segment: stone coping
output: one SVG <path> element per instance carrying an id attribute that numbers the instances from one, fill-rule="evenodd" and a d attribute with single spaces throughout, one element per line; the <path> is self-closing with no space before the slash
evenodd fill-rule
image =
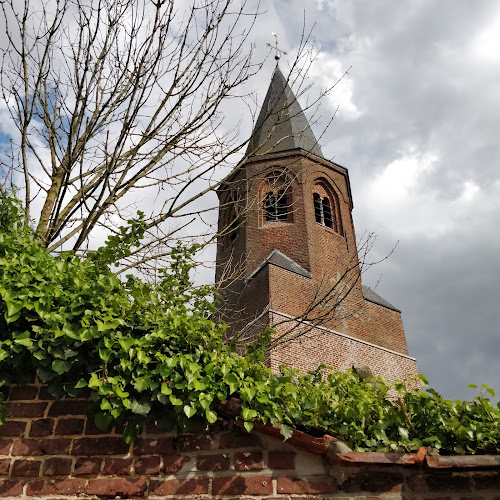
<path id="1" fill-rule="evenodd" d="M 338 438 L 327 435 L 320 437 L 314 436 L 298 430 L 293 430 L 292 435 L 285 443 L 301 450 L 317 455 L 322 455 L 330 461 L 343 463 L 345 465 L 390 465 L 420 467 L 435 469 L 500 469 L 500 455 L 468 455 L 446 456 L 437 455 L 425 447 L 420 447 L 416 453 L 374 452 L 354 452 Z M 284 437 L 280 434 L 280 424 L 264 424 L 259 421 L 255 421 L 253 431 L 285 442 Z M 241 406 L 241 401 L 235 397 L 221 403 L 218 410 L 222 416 L 235 418 L 240 414 Z M 236 426 L 244 427 L 243 420 L 235 420 Z"/>

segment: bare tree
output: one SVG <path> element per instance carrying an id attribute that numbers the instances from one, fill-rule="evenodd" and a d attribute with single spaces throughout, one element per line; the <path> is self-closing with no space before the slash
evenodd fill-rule
<path id="1" fill-rule="evenodd" d="M 249 141 L 239 139 L 237 128 L 228 132 L 222 127 L 224 102 L 244 97 L 244 85 L 263 65 L 253 61 L 253 47 L 248 36 L 260 12 L 248 8 L 246 0 L 191 0 L 188 4 L 171 0 L 0 0 L 7 43 L 1 50 L 1 91 L 16 129 L 10 151 L 4 152 L 5 162 L 16 184 L 23 184 L 25 210 L 35 219 L 38 238 L 52 252 L 70 248 L 77 252 L 86 251 L 98 231 L 113 232 L 134 214 L 142 199 L 147 198 L 151 209 L 147 216 L 148 237 L 121 266 L 118 272 L 147 265 L 168 254 L 168 244 L 174 234 L 195 218 L 203 217 L 204 209 L 193 208 L 192 203 L 228 180 L 218 172 L 222 166 L 229 166 L 234 156 Z M 336 284 L 322 286 L 308 309 L 299 320 L 303 323 L 313 318 L 315 324 L 324 322 L 335 313 L 360 277 L 357 259 Z M 316 56 L 310 33 L 303 30 L 296 56 L 290 64 L 287 81 L 299 98 L 310 89 L 305 76 Z M 219 236 L 235 231 L 244 219 L 243 208 L 219 232 Z M 304 109 L 317 110 L 323 97 L 335 87 L 337 81 L 305 105 Z M 224 281 L 241 278 L 238 272 Z M 286 340 L 275 338 L 275 344 Z"/>
<path id="2" fill-rule="evenodd" d="M 172 0 L 88 0 L 16 1 L 1 1 L 8 44 L 2 51 L 1 89 L 17 131 L 17 138 L 11 154 L 11 167 L 16 183 L 23 182 L 26 210 L 36 219 L 39 238 L 50 251 L 58 251 L 66 242 L 75 251 L 83 250 L 96 229 L 104 226 L 109 233 L 132 214 L 128 209 L 141 195 L 137 190 L 148 188 L 148 196 L 158 192 L 154 211 L 146 217 L 150 238 L 137 252 L 142 262 L 157 257 L 173 228 L 165 222 L 183 213 L 184 208 L 215 186 L 209 175 L 241 146 L 236 131 L 224 133 L 220 127 L 223 118 L 221 107 L 224 100 L 237 97 L 240 88 L 261 66 L 252 62 L 252 49 L 248 36 L 258 13 L 248 11 L 245 0 L 237 5 L 229 0 L 194 0 L 187 8 Z"/>

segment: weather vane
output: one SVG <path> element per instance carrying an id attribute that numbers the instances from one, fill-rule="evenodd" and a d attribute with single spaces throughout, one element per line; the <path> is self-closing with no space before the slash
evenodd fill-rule
<path id="1" fill-rule="evenodd" d="M 280 57 L 281 57 L 280 54 L 287 55 L 287 52 L 284 51 L 278 48 L 278 38 L 279 34 L 272 32 L 272 34 L 275 38 L 275 44 L 274 48 L 276 52 L 274 57 L 276 61 L 279 61 Z M 269 43 L 266 44 L 266 45 L 272 48 L 274 46 Z"/>

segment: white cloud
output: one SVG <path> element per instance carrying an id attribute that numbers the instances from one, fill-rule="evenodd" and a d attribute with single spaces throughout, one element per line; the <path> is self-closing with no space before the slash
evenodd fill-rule
<path id="1" fill-rule="evenodd" d="M 466 180 L 463 185 L 463 190 L 458 201 L 461 202 L 469 202 L 476 198 L 476 196 L 480 190 L 479 186 L 475 182 L 471 180 Z"/>
<path id="2" fill-rule="evenodd" d="M 410 200 L 410 196 L 418 190 L 419 182 L 424 174 L 432 171 L 435 167 L 438 157 L 433 154 L 420 154 L 413 152 L 391 162 L 380 174 L 379 173 L 369 187 L 369 195 L 375 203 L 381 206 L 392 207 L 396 204 Z"/>
<path id="3" fill-rule="evenodd" d="M 499 16 L 474 38 L 472 44 L 472 52 L 473 56 L 486 60 L 492 61 L 496 61 L 500 60 L 500 16 Z"/>
<path id="4" fill-rule="evenodd" d="M 338 82 L 332 92 L 328 95 L 327 100 L 334 111 L 338 105 L 340 114 L 343 118 L 353 120 L 358 118 L 361 114 L 361 112 L 353 101 L 353 82 L 350 76 L 345 74 L 349 68 L 342 61 L 330 54 L 323 52 L 318 55 L 317 60 L 311 69 L 310 76 L 317 87 L 326 88 L 330 87 L 336 82 Z"/>

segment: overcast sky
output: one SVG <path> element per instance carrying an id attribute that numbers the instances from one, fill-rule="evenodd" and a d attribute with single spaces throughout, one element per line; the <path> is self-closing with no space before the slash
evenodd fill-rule
<path id="1" fill-rule="evenodd" d="M 433 386 L 448 398 L 471 398 L 475 393 L 466 385 L 487 383 L 500 392 L 500 235 L 500 2 L 493 0 L 351 1 L 275 1 L 264 6 L 268 10 L 258 28 L 257 45 L 272 41 L 271 30 L 280 34 L 280 47 L 293 55 L 298 42 L 305 13 L 306 26 L 315 24 L 314 35 L 322 51 L 311 72 L 311 81 L 321 88 L 333 82 L 350 67 L 349 75 L 334 90 L 321 110 L 325 121 L 337 106 L 341 106 L 332 126 L 321 140 L 324 156 L 348 168 L 354 201 L 354 221 L 358 237 L 366 231 L 378 234 L 372 258 L 383 257 L 398 242 L 395 253 L 364 275 L 363 283 L 376 288 L 377 292 L 402 310 L 409 350 Z M 263 70 L 262 80 L 271 78 L 273 60 Z M 279 63 L 286 74 L 287 57 Z M 259 97 L 261 103 L 266 86 L 264 82 Z"/>

